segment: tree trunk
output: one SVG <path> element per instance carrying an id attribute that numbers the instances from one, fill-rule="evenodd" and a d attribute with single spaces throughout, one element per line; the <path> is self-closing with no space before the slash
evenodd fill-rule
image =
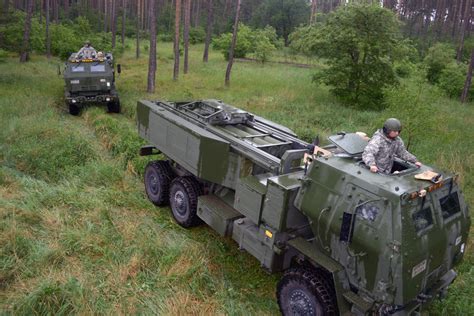
<path id="1" fill-rule="evenodd" d="M 213 18 L 213 0 L 208 0 L 208 8 L 207 17 L 206 34 L 205 45 L 203 57 L 203 62 L 208 62 L 209 47 L 211 39 L 212 30 Z"/>
<path id="2" fill-rule="evenodd" d="M 137 0 L 137 7 L 136 26 L 136 58 L 137 60 L 140 56 L 140 16 L 140 4 L 141 0 Z"/>
<path id="3" fill-rule="evenodd" d="M 198 27 L 200 23 L 201 5 L 201 0 L 197 0 L 193 3 L 195 3 L 194 22 L 194 27 Z"/>
<path id="4" fill-rule="evenodd" d="M 185 13 L 184 20 L 184 33 L 183 37 L 184 43 L 184 63 L 183 70 L 184 74 L 188 74 L 188 60 L 189 40 L 190 16 L 191 6 L 191 0 L 184 0 L 184 7 L 185 5 L 184 12 Z"/>
<path id="5" fill-rule="evenodd" d="M 45 6 L 46 6 L 45 10 L 46 30 L 46 55 L 49 60 L 51 57 L 51 41 L 49 29 L 50 21 L 50 1 L 52 0 L 45 0 Z"/>
<path id="6" fill-rule="evenodd" d="M 122 23 L 121 38 L 122 48 L 124 48 L 125 34 L 125 30 L 126 12 L 126 0 L 122 0 Z"/>
<path id="7" fill-rule="evenodd" d="M 27 14 L 25 20 L 23 38 L 22 46 L 20 54 L 20 61 L 21 63 L 25 62 L 29 59 L 30 41 L 31 21 L 32 17 L 34 0 L 28 0 L 27 5 Z"/>
<path id="8" fill-rule="evenodd" d="M 471 85 L 472 73 L 474 61 L 474 48 L 471 53 L 471 57 L 469 66 L 464 87 L 461 98 L 461 102 L 464 103 L 468 100 L 469 92 Z"/>
<path id="9" fill-rule="evenodd" d="M 225 86 L 229 87 L 230 83 L 230 76 L 233 63 L 235 47 L 236 46 L 238 30 L 239 16 L 240 12 L 241 0 L 237 0 L 236 16 L 235 17 L 234 27 L 232 41 L 231 46 L 229 52 L 229 59 L 226 71 L 225 80 Z"/>
<path id="10" fill-rule="evenodd" d="M 69 0 L 64 0 L 64 16 L 66 19 L 66 21 L 69 17 L 69 7 L 70 5 Z"/>
<path id="11" fill-rule="evenodd" d="M 9 10 L 10 0 L 4 0 L 3 11 L 5 15 L 8 14 Z"/>
<path id="12" fill-rule="evenodd" d="M 111 15 L 111 23 L 112 41 L 112 49 L 115 49 L 116 45 L 116 38 L 117 10 L 117 0 L 112 0 Z"/>
<path id="13" fill-rule="evenodd" d="M 155 89 L 155 77 L 157 65 L 156 56 L 156 19 L 155 4 L 156 0 L 151 0 L 149 4 L 150 24 L 150 44 L 149 61 L 148 76 L 147 93 L 154 93 Z"/>
<path id="14" fill-rule="evenodd" d="M 180 18 L 181 8 L 181 0 L 176 0 L 175 3 L 175 29 L 174 50 L 174 67 L 173 80 L 178 80 L 179 70 L 179 60 L 180 56 L 179 51 L 179 44 L 180 28 L 180 24 L 181 16 Z"/>
<path id="15" fill-rule="evenodd" d="M 461 28 L 459 46 L 458 45 L 457 56 L 457 61 L 460 62 L 462 58 L 462 54 L 464 46 L 465 34 L 465 32 L 468 27 L 469 21 L 470 21 L 472 6 L 472 0 L 466 0 L 464 13 L 463 16 L 463 23 Z"/>
<path id="16" fill-rule="evenodd" d="M 317 7 L 317 0 L 311 0 L 311 11 L 310 20 L 310 24 L 313 24 L 315 20 L 315 18 Z"/>

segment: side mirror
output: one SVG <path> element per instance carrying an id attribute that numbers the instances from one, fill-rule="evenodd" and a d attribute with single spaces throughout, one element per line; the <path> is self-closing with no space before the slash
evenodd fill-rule
<path id="1" fill-rule="evenodd" d="M 120 75 L 121 71 L 121 64 L 117 64 L 117 71 Z"/>

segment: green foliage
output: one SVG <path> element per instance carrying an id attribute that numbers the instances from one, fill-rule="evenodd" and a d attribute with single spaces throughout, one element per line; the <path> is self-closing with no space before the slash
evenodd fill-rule
<path id="1" fill-rule="evenodd" d="M 281 45 L 281 42 L 277 38 L 275 30 L 271 27 L 267 26 L 264 30 L 253 30 L 249 27 L 241 23 L 239 26 L 236 47 L 234 53 L 234 57 L 239 58 L 244 58 L 250 53 L 255 53 L 259 61 L 263 62 L 267 61 L 270 56 L 276 49 L 276 45 Z M 214 39 L 212 43 L 213 48 L 222 52 L 226 60 L 228 60 L 228 55 L 232 40 L 232 33 L 224 33 L 219 37 Z"/>
<path id="2" fill-rule="evenodd" d="M 65 60 L 73 52 L 78 51 L 86 39 L 90 40 L 95 48 L 104 51 L 111 51 L 111 34 L 93 33 L 89 20 L 84 17 L 79 17 L 72 21 L 67 21 L 59 24 L 50 22 L 51 53 Z M 23 33 L 25 14 L 20 11 L 15 11 L 6 25 L 0 26 L 0 31 L 3 35 L 2 48 L 9 51 L 19 52 L 23 38 Z M 30 35 L 30 40 L 31 50 L 38 53 L 44 53 L 46 49 L 45 36 L 45 23 L 40 24 L 38 18 L 33 17 Z"/>
<path id="3" fill-rule="evenodd" d="M 206 34 L 204 29 L 200 27 L 195 27 L 197 28 L 190 28 L 189 33 L 189 43 L 195 45 L 193 44 L 203 43 L 205 40 Z"/>
<path id="4" fill-rule="evenodd" d="M 6 51 L 2 49 L 0 49 L 0 63 L 6 62 L 5 61 L 8 56 L 8 55 L 7 51 Z"/>
<path id="5" fill-rule="evenodd" d="M 437 84 L 449 97 L 454 98 L 458 98 L 461 96 L 464 86 L 466 78 L 467 68 L 466 64 L 458 64 L 455 60 L 446 65 L 439 75 Z M 474 91 L 471 84 L 471 87 L 469 93 L 469 98 L 472 99 L 472 95 Z"/>
<path id="6" fill-rule="evenodd" d="M 401 135 L 405 142 L 406 148 L 413 148 L 414 144 L 419 144 L 424 140 L 419 136 L 436 132 L 436 121 L 433 115 L 433 104 L 439 95 L 434 88 L 426 85 L 423 81 L 420 74 L 416 74 L 411 79 L 401 82 L 398 86 L 387 88 L 385 92 L 386 98 L 389 105 L 386 111 L 386 116 L 399 118 L 403 125 L 403 135 Z M 379 126 L 382 126 L 383 122 L 381 120 Z"/>
<path id="7" fill-rule="evenodd" d="M 331 91 L 346 104 L 369 109 L 382 109 L 384 105 L 383 89 L 397 83 L 393 67 L 393 61 L 398 58 L 396 53 L 400 50 L 398 41 L 400 37 L 398 23 L 393 12 L 376 6 L 364 5 L 349 5 L 340 8 L 330 15 L 324 25 L 302 28 L 294 37 L 296 49 L 306 47 L 302 50 L 307 54 L 310 52 L 315 55 L 327 59 L 328 68 L 322 70 L 314 76 L 315 81 L 324 83 L 331 86 Z"/>
<path id="8" fill-rule="evenodd" d="M 426 76 L 429 82 L 433 84 L 438 83 L 440 75 L 443 70 L 455 57 L 455 51 L 451 44 L 443 43 L 437 43 L 429 48 L 428 52 L 424 59 L 424 65 L 426 66 L 427 72 Z"/>
<path id="9" fill-rule="evenodd" d="M 14 52 L 20 52 L 21 47 L 23 39 L 24 27 L 24 23 L 26 15 L 24 12 L 16 10 L 11 16 L 7 24 L 3 25 L 0 25 L 0 34 L 2 34 L 3 41 L 1 41 L 3 49 Z M 44 36 L 45 32 L 44 29 L 44 25 L 40 24 L 38 19 L 34 17 L 31 22 L 30 41 L 30 47 L 31 51 L 37 52 L 41 52 L 45 50 Z"/>
<path id="10" fill-rule="evenodd" d="M 277 34 L 285 40 L 285 43 L 288 43 L 288 37 L 298 25 L 307 23 L 309 19 L 310 10 L 305 0 L 283 0 L 279 1 L 271 0 L 264 0 L 252 17 L 252 25 L 262 28 L 268 25 L 272 26 L 276 31 Z"/>
<path id="11" fill-rule="evenodd" d="M 244 58 L 251 51 L 252 47 L 253 36 L 251 28 L 241 23 L 240 23 L 238 28 L 237 41 L 234 53 L 234 58 Z M 224 33 L 217 38 L 213 39 L 212 44 L 213 48 L 222 52 L 227 61 L 229 57 L 229 51 L 232 41 L 232 33 Z"/>

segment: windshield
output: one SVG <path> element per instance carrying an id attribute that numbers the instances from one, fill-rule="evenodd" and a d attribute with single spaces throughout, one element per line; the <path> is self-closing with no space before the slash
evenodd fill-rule
<path id="1" fill-rule="evenodd" d="M 99 65 L 91 65 L 91 69 L 90 67 L 91 72 L 105 72 L 105 65 L 101 64 L 97 64 Z"/>
<path id="2" fill-rule="evenodd" d="M 457 192 L 453 192 L 447 196 L 440 199 L 439 201 L 441 206 L 443 218 L 446 219 L 461 211 L 460 206 L 459 200 Z"/>
<path id="3" fill-rule="evenodd" d="M 84 72 L 85 68 L 84 66 L 78 65 L 79 66 L 75 66 L 71 67 L 72 72 Z"/>

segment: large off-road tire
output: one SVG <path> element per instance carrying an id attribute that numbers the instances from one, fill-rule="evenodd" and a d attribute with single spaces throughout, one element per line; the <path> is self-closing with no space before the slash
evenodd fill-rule
<path id="1" fill-rule="evenodd" d="M 168 205 L 169 200 L 169 190 L 171 182 L 174 178 L 174 174 L 168 161 L 152 161 L 148 163 L 145 169 L 144 180 L 146 194 L 151 202 L 158 206 Z"/>
<path id="2" fill-rule="evenodd" d="M 197 210 L 198 196 L 202 194 L 202 190 L 200 185 L 193 177 L 188 176 L 184 177 L 177 177 L 172 181 L 170 191 L 170 204 L 173 217 L 179 225 L 186 228 L 196 226 L 201 223 L 201 219 L 197 216 Z"/>
<path id="3" fill-rule="evenodd" d="M 79 105 L 73 103 L 69 103 L 69 112 L 70 114 L 75 116 L 79 115 L 80 111 L 80 109 Z"/>
<path id="4" fill-rule="evenodd" d="M 277 286 L 277 298 L 281 313 L 286 316 L 289 315 L 315 315 L 319 316 L 334 315 L 338 314 L 334 289 L 332 283 L 324 272 L 314 269 L 300 267 L 287 270 Z"/>
<path id="5" fill-rule="evenodd" d="M 107 109 L 109 113 L 120 113 L 121 109 L 120 101 L 121 100 L 117 99 L 114 101 L 108 102 L 107 105 Z"/>

